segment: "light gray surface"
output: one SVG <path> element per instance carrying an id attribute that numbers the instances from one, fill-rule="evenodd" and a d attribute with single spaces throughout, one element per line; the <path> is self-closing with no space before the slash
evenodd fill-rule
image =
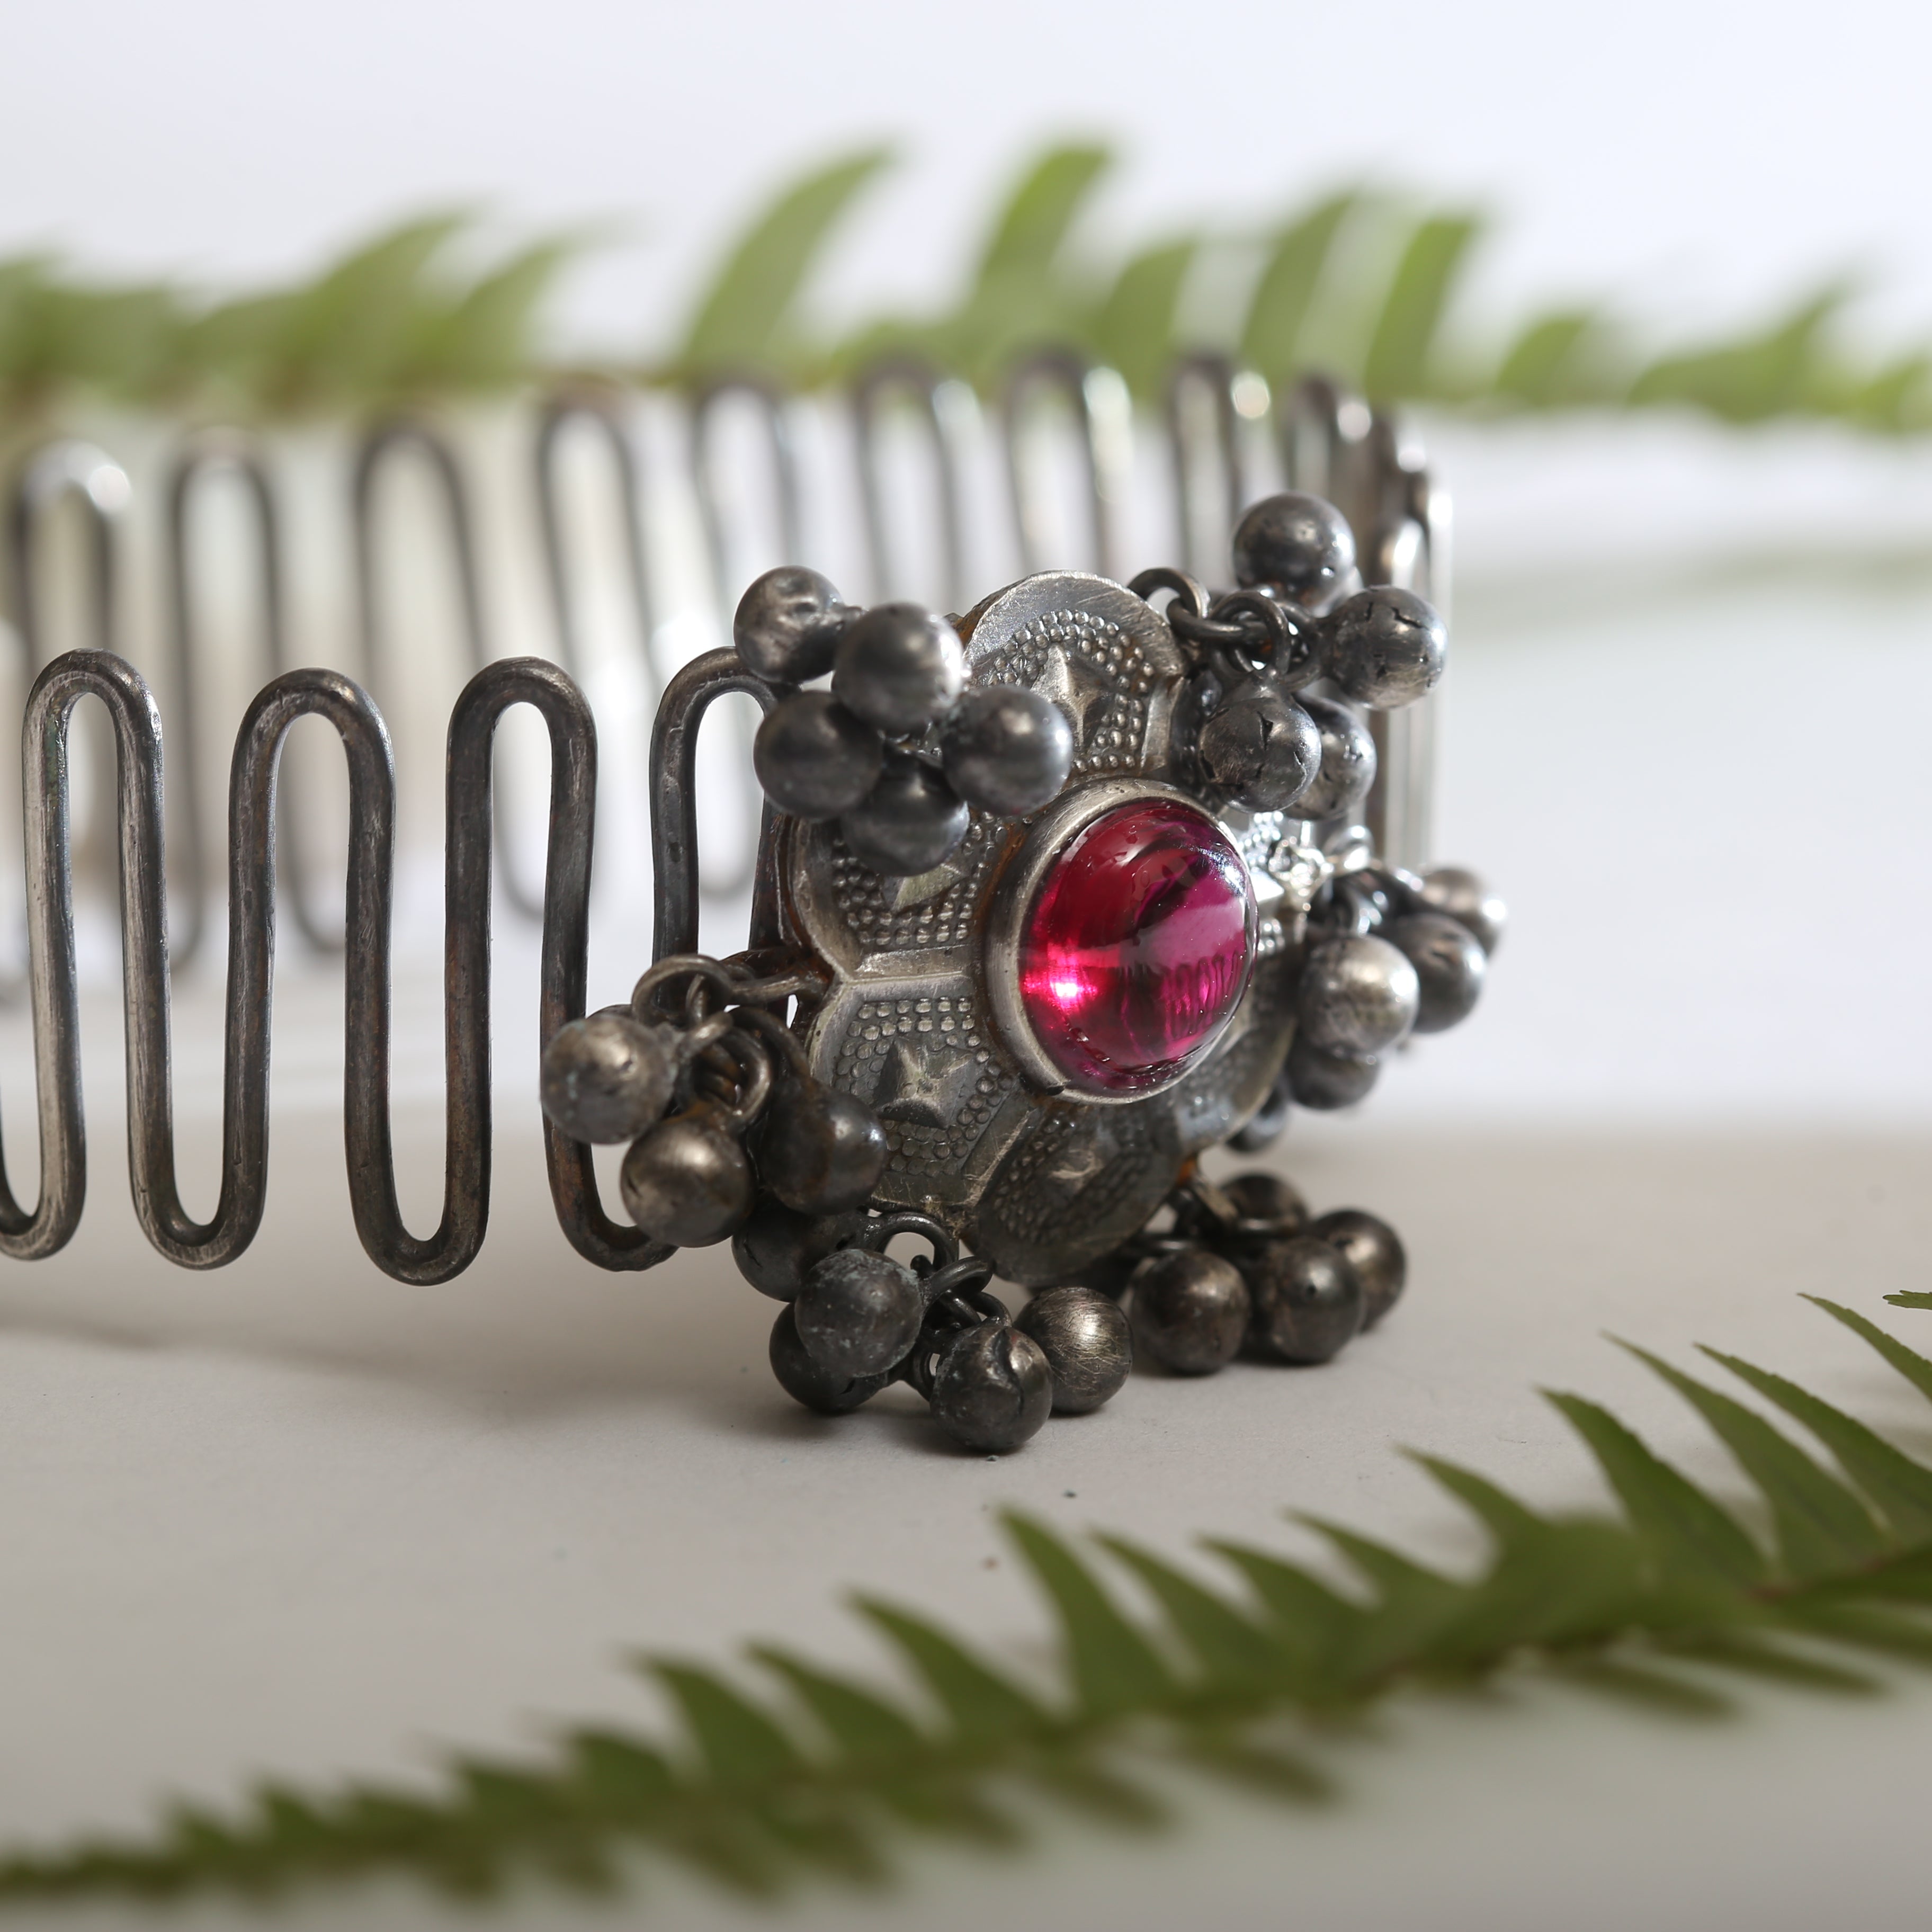
<path id="1" fill-rule="evenodd" d="M 320 1140 L 280 1151 L 327 1177 L 280 1208 L 256 1252 L 220 1278 L 165 1276 L 118 1209 L 88 1226 L 71 1254 L 10 1284 L 0 1373 L 0 1538 L 8 1552 L 0 1808 L 12 1836 L 139 1822 L 163 1791 L 218 1798 L 246 1772 L 416 1774 L 440 1743 L 517 1750 L 554 1718 L 645 1713 L 620 1660 L 640 1645 L 718 1656 L 737 1636 L 776 1633 L 820 1655 L 863 1663 L 874 1653 L 837 1604 L 842 1586 L 866 1586 L 942 1612 L 1025 1660 L 1045 1628 L 988 1520 L 1012 1502 L 1067 1526 L 1117 1526 L 1177 1552 L 1202 1531 L 1286 1539 L 1282 1507 L 1325 1510 L 1455 1559 L 1471 1544 L 1395 1445 L 1426 1444 L 1556 1503 L 1592 1494 L 1586 1466 L 1532 1385 L 1585 1388 L 1725 1486 L 1730 1478 L 1672 1397 L 1598 1339 L 1610 1327 L 1674 1353 L 1709 1336 L 1854 1401 L 1924 1451 L 1932 1432 L 1917 1399 L 1793 1295 L 1822 1286 L 1874 1310 L 1883 1290 L 1923 1283 L 1931 1138 L 1397 1133 L 1366 1129 L 1310 1136 L 1295 1169 L 1318 1204 L 1371 1199 L 1404 1228 L 1419 1258 L 1414 1293 L 1384 1329 L 1318 1373 L 1238 1366 L 1212 1384 L 1138 1378 L 1099 1417 L 1052 1426 L 1023 1455 L 997 1465 L 942 1452 L 926 1421 L 896 1401 L 829 1428 L 789 1409 L 760 1361 L 768 1312 L 715 1251 L 643 1282 L 604 1280 L 567 1259 L 519 1149 L 508 1149 L 497 1234 L 476 1270 L 446 1289 L 401 1289 L 340 1259 L 338 1187 Z M 1928 1696 L 1916 1688 L 1880 1705 L 1754 1696 L 1746 1716 L 1712 1729 L 1636 1718 L 1550 1692 L 1418 1705 L 1329 1754 L 1348 1795 L 1328 1814 L 1275 1813 L 1216 1795 L 1211 1823 L 1156 1849 L 1066 1832 L 1040 1863 L 944 1869 L 910 1894 L 922 1923 L 965 1928 L 986 1910 L 1016 1924 L 1245 1924 L 1292 1896 L 1303 1925 L 1811 1925 L 1830 1899 L 1859 1895 L 1861 1925 L 1906 1924 Z M 732 1922 L 724 1906 L 652 1881 L 661 1922 Z M 364 1895 L 310 1905 L 302 1923 L 370 1923 Z M 383 1892 L 383 1923 L 435 1917 L 412 1893 Z M 517 1922 L 554 1922 L 562 1906 L 533 1894 Z"/>

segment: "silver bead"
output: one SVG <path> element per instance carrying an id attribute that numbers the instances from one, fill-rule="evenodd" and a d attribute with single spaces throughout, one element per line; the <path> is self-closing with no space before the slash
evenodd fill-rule
<path id="1" fill-rule="evenodd" d="M 1421 897 L 1429 907 L 1456 919 L 1472 932 L 1487 954 L 1494 952 L 1505 930 L 1508 914 L 1504 901 L 1489 892 L 1478 874 L 1462 868 L 1445 866 L 1432 868 L 1424 875 L 1420 888 Z"/>
<path id="2" fill-rule="evenodd" d="M 742 1275 L 760 1292 L 782 1300 L 790 1300 L 800 1292 L 806 1274 L 814 1264 L 856 1238 L 867 1222 L 862 1212 L 812 1216 L 797 1213 L 768 1194 L 761 1197 L 732 1238 L 733 1257 Z"/>
<path id="3" fill-rule="evenodd" d="M 1310 1233 L 1334 1246 L 1349 1261 L 1362 1285 L 1364 1302 L 1363 1328 L 1369 1328 L 1381 1319 L 1400 1297 L 1406 1282 L 1406 1250 L 1395 1231 L 1386 1222 L 1362 1210 L 1341 1209 L 1322 1216 L 1311 1226 Z"/>
<path id="4" fill-rule="evenodd" d="M 757 676 L 773 684 L 800 684 L 831 670 L 839 638 L 859 612 L 841 602 L 836 589 L 822 574 L 802 566 L 786 565 L 764 573 L 748 586 L 733 618 L 734 640 L 742 662 Z"/>
<path id="5" fill-rule="evenodd" d="M 1474 935 L 1460 922 L 1446 914 L 1432 910 L 1391 920 L 1381 928 L 1381 935 L 1408 958 L 1418 975 L 1420 994 L 1414 1030 L 1424 1034 L 1447 1030 L 1466 1018 L 1477 1004 L 1486 978 L 1486 956 Z"/>
<path id="6" fill-rule="evenodd" d="M 843 1376 L 858 1377 L 887 1373 L 904 1359 L 918 1340 L 926 1307 L 917 1280 L 905 1266 L 887 1256 L 856 1247 L 838 1250 L 814 1264 L 791 1306 L 799 1336 L 807 1352 L 825 1368 Z"/>
<path id="7" fill-rule="evenodd" d="M 796 1329 L 793 1307 L 782 1308 L 772 1328 L 768 1356 L 776 1378 L 787 1393 L 803 1406 L 821 1414 L 832 1415 L 850 1412 L 890 1384 L 890 1374 L 855 1377 L 825 1366 L 806 1348 Z"/>
<path id="8" fill-rule="evenodd" d="M 1360 1057 L 1372 1057 L 1398 1042 L 1413 1027 L 1421 993 L 1415 968 L 1397 948 L 1378 937 L 1363 936 L 1329 941 L 1313 951 L 1304 967 L 1297 995 L 1300 1037 L 1323 1051 Z"/>
<path id="9" fill-rule="evenodd" d="M 966 1450 L 988 1454 L 1004 1453 L 1019 1447 L 1042 1428 L 1053 1408 L 1053 1380 L 1046 1354 L 1034 1340 L 1004 1320 L 992 1320 L 961 1331 L 942 1354 L 933 1380 L 931 1402 L 934 1417 L 955 1442 Z"/>
<path id="10" fill-rule="evenodd" d="M 867 1200 L 883 1173 L 890 1154 L 883 1126 L 864 1102 L 815 1079 L 787 1074 L 778 1079 L 751 1142 L 760 1180 L 786 1205 L 806 1214 L 825 1215 L 860 1207 Z"/>
<path id="11" fill-rule="evenodd" d="M 1240 1262 L 1252 1300 L 1251 1337 L 1258 1351 L 1271 1359 L 1292 1364 L 1314 1364 L 1334 1356 L 1363 1326 L 1365 1305 L 1363 1284 L 1346 1256 L 1337 1246 L 1312 1234 L 1265 1244 Z"/>
<path id="12" fill-rule="evenodd" d="M 1330 1054 L 1312 1045 L 1305 1035 L 1298 1034 L 1291 1045 L 1284 1071 L 1295 1104 L 1314 1111 L 1334 1111 L 1357 1104 L 1372 1090 L 1379 1072 L 1379 1062 L 1372 1056 Z"/>
<path id="13" fill-rule="evenodd" d="M 610 1008 L 566 1024 L 549 1040 L 542 1058 L 540 1092 L 543 1111 L 567 1138 L 582 1143 L 613 1144 L 634 1138 L 662 1116 L 673 1097 L 680 1068 L 679 1038 L 670 1028 L 644 1024 L 623 1008 Z"/>
<path id="14" fill-rule="evenodd" d="M 1376 774 L 1378 760 L 1374 740 L 1366 723 L 1352 708 L 1332 700 L 1304 694 L 1299 701 L 1319 734 L 1318 768 L 1310 784 L 1294 801 L 1294 817 L 1319 822 L 1341 817 L 1369 794 Z"/>
<path id="15" fill-rule="evenodd" d="M 1090 1289 L 1120 1303 L 1138 1271 L 1142 1270 L 1150 1258 L 1150 1250 L 1156 1253 L 1182 1251 L 1193 1245 L 1189 1238 L 1174 1234 L 1151 1237 L 1143 1234 L 1090 1262 L 1074 1274 L 1066 1276 L 1054 1286 L 1071 1286 Z"/>
<path id="16" fill-rule="evenodd" d="M 861 802 L 878 782 L 884 760 L 884 745 L 877 731 L 856 718 L 827 692 L 795 692 L 778 704 L 763 719 L 754 738 L 753 769 L 764 791 L 778 810 L 815 823 L 836 818 Z"/>
<path id="17" fill-rule="evenodd" d="M 1301 1233 L 1309 1220 L 1308 1205 L 1298 1190 L 1282 1176 L 1258 1169 L 1242 1173 L 1222 1184 L 1221 1190 L 1240 1218 L 1234 1232 L 1237 1238 L 1282 1238 Z"/>
<path id="18" fill-rule="evenodd" d="M 1120 1390 L 1132 1368 L 1132 1354 L 1130 1324 L 1115 1301 L 1096 1289 L 1064 1286 L 1036 1293 L 1013 1324 L 1040 1347 L 1052 1373 L 1054 1414 L 1084 1414 L 1099 1408 Z"/>
<path id="19" fill-rule="evenodd" d="M 719 1121 L 719 1108 L 701 1102 L 684 1113 L 661 1124 L 636 1141 L 626 1156 L 619 1175 L 621 1198 L 638 1226 L 653 1239 L 683 1247 L 714 1245 L 731 1234 L 748 1216 L 756 1193 L 750 1166 L 737 1142 Z"/>
<path id="20" fill-rule="evenodd" d="M 1316 602 L 1336 586 L 1354 566 L 1355 550 L 1352 532 L 1340 511 L 1322 499 L 1300 493 L 1286 492 L 1260 500 L 1244 513 L 1234 536 L 1232 548 L 1237 581 L 1244 587 L 1264 584 L 1280 586 L 1299 602 Z"/>
<path id="21" fill-rule="evenodd" d="M 1397 709 L 1423 698 L 1439 679 L 1446 662 L 1447 632 L 1435 610 L 1414 593 L 1388 585 L 1364 589 L 1343 601 L 1325 620 L 1327 674 L 1348 698 L 1377 709 Z"/>
<path id="22" fill-rule="evenodd" d="M 1131 1290 L 1130 1318 L 1136 1352 L 1179 1374 L 1199 1375 L 1215 1372 L 1234 1358 L 1246 1330 L 1252 1304 L 1243 1275 L 1232 1262 L 1204 1249 L 1190 1247 L 1157 1258 L 1136 1276 Z"/>
<path id="23" fill-rule="evenodd" d="M 1058 704 L 1022 685 L 993 684 L 966 692 L 939 728 L 939 748 L 948 783 L 967 802 L 1003 818 L 1022 818 L 1056 798 L 1073 768 L 1073 730 Z"/>
<path id="24" fill-rule="evenodd" d="M 916 877 L 939 866 L 958 848 L 970 825 L 969 808 L 952 791 L 942 773 L 917 757 L 895 753 L 866 799 L 840 818 L 840 832 L 853 856 L 874 871 L 888 876 Z"/>
<path id="25" fill-rule="evenodd" d="M 1322 752 L 1320 735 L 1306 711 L 1264 674 L 1250 676 L 1234 686 L 1201 724 L 1195 754 L 1209 784 L 1247 810 L 1270 812 L 1296 806 L 1319 770 Z"/>
<path id="26" fill-rule="evenodd" d="M 946 620 L 910 603 L 892 603 L 872 608 L 849 628 L 838 643 L 833 670 L 832 693 L 856 715 L 890 737 L 922 732 L 949 712 L 964 688 L 966 670 L 963 644 Z"/>

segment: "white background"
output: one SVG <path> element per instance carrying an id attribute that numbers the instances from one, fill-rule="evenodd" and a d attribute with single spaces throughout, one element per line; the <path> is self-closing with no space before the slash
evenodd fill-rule
<path id="1" fill-rule="evenodd" d="M 1589 8 L 1508 0 L 1397 0 L 1359 8 L 1310 0 L 1198 0 L 1188 5 L 1000 0 L 951 5 L 745 0 L 729 6 L 554 1 L 336 0 L 327 6 L 256 7 L 238 0 L 31 7 L 8 8 L 0 81 L 0 238 L 55 243 L 103 270 L 186 271 L 214 282 L 293 271 L 400 208 L 482 202 L 514 224 L 632 220 L 636 237 L 581 280 L 571 311 L 576 325 L 604 343 L 659 340 L 728 225 L 800 162 L 882 137 L 898 144 L 908 166 L 850 231 L 831 298 L 927 299 L 962 264 L 992 190 L 1032 142 L 1070 131 L 1118 140 L 1130 162 L 1108 213 L 1123 233 L 1198 218 L 1249 222 L 1340 179 L 1372 176 L 1433 198 L 1475 200 L 1504 219 L 1481 295 L 1509 314 L 1529 297 L 1610 295 L 1666 320 L 1731 318 L 1845 268 L 1870 271 L 1898 332 L 1932 326 L 1932 239 L 1926 232 L 1924 91 L 1932 16 L 1898 0 L 1750 5 L 1645 0 Z"/>

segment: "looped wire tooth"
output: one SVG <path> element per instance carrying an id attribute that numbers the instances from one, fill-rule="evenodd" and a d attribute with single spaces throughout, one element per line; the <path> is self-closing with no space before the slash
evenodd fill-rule
<path id="1" fill-rule="evenodd" d="M 395 417 L 360 439 L 352 474 L 354 609 L 367 677 L 386 679 L 405 647 L 377 587 L 382 476 L 406 454 L 425 461 L 470 675 L 448 721 L 444 860 L 446 1133 L 443 1209 L 427 1235 L 404 1225 L 393 1177 L 389 1016 L 397 802 L 391 742 L 374 700 L 340 670 L 289 668 L 294 495 L 257 440 L 213 429 L 184 439 L 164 463 L 166 625 L 158 628 L 177 772 L 175 967 L 206 950 L 216 841 L 188 776 L 209 764 L 214 591 L 192 540 L 212 482 L 238 482 L 246 524 L 247 649 L 268 680 L 246 710 L 230 765 L 226 848 L 228 939 L 221 1194 L 206 1222 L 184 1211 L 175 1170 L 162 717 L 141 672 L 106 646 L 122 639 L 130 478 L 104 452 L 74 440 L 49 445 L 16 475 L 7 504 L 10 606 L 31 667 L 50 654 L 46 518 L 71 499 L 83 519 L 87 647 L 44 664 L 29 694 L 23 730 L 29 988 L 35 1031 L 42 1185 L 28 1206 L 0 1178 L 0 1253 L 31 1258 L 59 1250 L 79 1222 L 86 1184 L 74 919 L 73 712 L 89 696 L 106 709 L 113 751 L 99 774 L 112 804 L 90 814 L 100 844 L 115 841 L 127 1028 L 130 1173 L 138 1220 L 156 1250 L 184 1267 L 220 1266 L 248 1247 L 266 1202 L 268 1067 L 278 884 L 308 938 L 345 953 L 345 1134 L 352 1210 L 364 1248 L 388 1274 L 412 1282 L 447 1280 L 473 1259 L 485 1235 L 490 1159 L 489 917 L 504 797 L 492 774 L 496 722 L 525 703 L 544 720 L 551 755 L 546 871 L 540 887 L 503 854 L 504 895 L 541 929 L 539 1036 L 550 1042 L 584 1014 L 597 746 L 590 707 L 564 670 L 532 657 L 490 661 L 508 626 L 493 602 L 471 478 L 450 437 L 423 419 Z M 731 1141 L 797 1222 L 758 1228 L 802 1265 L 832 1222 L 924 1234 L 934 1255 L 914 1270 L 944 1320 L 995 1322 L 1004 1312 L 984 1291 L 991 1270 L 929 1216 L 872 1213 L 850 1175 L 886 1153 L 880 1124 L 820 1067 L 815 1084 L 800 1078 L 800 1041 L 780 1017 L 796 999 L 802 1028 L 837 992 L 834 968 L 808 953 L 781 892 L 773 812 L 766 807 L 744 952 L 719 962 L 698 956 L 697 738 L 706 711 L 727 694 L 792 703 L 730 649 L 698 655 L 664 682 L 650 750 L 657 959 L 627 1009 L 606 1010 L 582 1063 L 609 1071 L 632 1036 L 663 1027 L 682 1039 L 672 1075 L 705 1119 L 692 1127 Z M 1303 382 L 1277 413 L 1293 480 L 1331 490 L 1355 524 L 1361 580 L 1440 596 L 1447 506 L 1392 423 L 1329 387 Z M 1011 511 L 1028 562 L 1061 564 L 1041 468 L 1028 454 L 1055 404 L 1085 492 L 1090 562 L 1112 568 L 1121 506 L 1119 379 L 1074 356 L 1042 351 L 1014 366 L 1001 402 Z M 582 428 L 609 455 L 626 532 L 625 566 L 646 664 L 652 630 L 638 456 L 619 395 L 573 388 L 545 400 L 535 428 L 536 502 L 551 630 L 560 656 L 580 662 L 586 601 L 567 558 L 558 454 L 566 430 Z M 862 376 L 851 403 L 872 564 L 883 584 L 898 567 L 880 474 L 880 425 L 904 395 L 932 442 L 947 570 L 959 578 L 969 532 L 946 386 L 922 365 L 880 364 Z M 691 406 L 691 482 L 727 605 L 730 587 L 722 413 L 749 398 L 770 457 L 781 539 L 797 556 L 802 493 L 787 397 L 764 382 L 735 376 L 700 389 Z M 1340 854 L 1352 839 L 1392 869 L 1426 862 L 1429 704 L 1373 713 L 1380 774 L 1360 813 L 1310 826 L 1292 849 Z M 1296 608 L 1250 589 L 1216 595 L 1190 572 L 1162 569 L 1133 580 L 1183 643 L 1282 682 L 1307 636 Z M 319 908 L 279 777 L 287 733 L 306 716 L 325 718 L 341 745 L 349 783 L 348 885 L 340 938 Z M 546 1160 L 560 1225 L 579 1254 L 604 1268 L 646 1269 L 674 1250 L 605 1211 L 586 1141 L 545 1122 Z M 1305 1084 L 1332 1105 L 1373 1059 L 1343 1024 L 1362 988 L 1338 979 L 1328 1011 L 1300 1015 L 1314 1054 Z M 1230 370 L 1210 358 L 1178 373 L 1174 392 L 1208 394 L 1220 440 L 1187 459 L 1196 484 L 1215 466 L 1236 498 L 1244 491 Z M 985 1387 L 1036 1402 L 1035 1372 L 1019 1344 L 973 1370 Z M 916 907 L 952 889 L 944 866 L 861 884 Z M 928 1070 L 909 1061 L 888 1122 L 920 1124 Z M 1457 963 L 1420 927 L 1403 940 L 1439 979 Z M 1328 902 L 1359 941 L 1366 883 Z M 961 730 L 944 748 L 964 787 L 978 746 Z M 1287 844 L 1292 801 L 1264 847 Z M 1158 1258 L 1162 1237 L 1130 1240 Z"/>
<path id="2" fill-rule="evenodd" d="M 1022 568 L 1027 572 L 1066 566 L 1072 560 L 1055 550 L 1052 518 L 1041 482 L 1036 443 L 1042 425 L 1036 420 L 1041 396 L 1054 395 L 1071 417 L 1075 428 L 1088 520 L 1087 566 L 1103 575 L 1112 575 L 1118 550 L 1115 503 L 1121 490 L 1118 417 L 1124 391 L 1114 371 L 1101 370 L 1073 351 L 1042 349 L 1016 360 L 1007 373 L 1000 400 L 1010 491 Z"/>
<path id="3" fill-rule="evenodd" d="M 559 663 L 580 676 L 584 662 L 580 608 L 568 553 L 560 469 L 564 440 L 580 425 L 592 431 L 608 457 L 615 485 L 625 566 L 638 653 L 647 672 L 647 696 L 653 696 L 664 681 L 654 658 L 656 627 L 644 543 L 643 488 L 639 460 L 620 394 L 604 386 L 577 383 L 554 390 L 542 400 L 532 450 L 533 480 L 544 568 Z"/>
<path id="4" fill-rule="evenodd" d="M 862 369 L 851 389 L 852 429 L 871 570 L 876 596 L 882 601 L 908 594 L 888 504 L 888 489 L 880 447 L 886 422 L 893 404 L 910 405 L 910 415 L 920 423 L 929 448 L 934 479 L 943 581 L 938 590 L 949 608 L 962 609 L 968 601 L 962 452 L 957 429 L 958 404 L 970 400 L 970 391 L 915 356 L 896 355 L 877 358 Z"/>
<path id="5" fill-rule="evenodd" d="M 1249 498 L 1240 438 L 1241 418 L 1236 386 L 1241 380 L 1228 358 L 1216 352 L 1197 352 L 1178 358 L 1169 373 L 1163 401 L 1174 496 L 1177 551 L 1190 571 L 1208 578 L 1223 574 L 1226 567 L 1226 536 Z M 1213 494 L 1202 487 L 1212 481 Z"/>

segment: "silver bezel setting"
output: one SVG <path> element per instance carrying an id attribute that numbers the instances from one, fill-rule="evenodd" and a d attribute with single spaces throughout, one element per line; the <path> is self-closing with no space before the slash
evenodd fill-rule
<path id="1" fill-rule="evenodd" d="M 1038 1090 L 1100 1106 L 1129 1106 L 1142 1102 L 1180 1084 L 1215 1050 L 1245 1000 L 1256 963 L 1260 918 L 1252 880 L 1245 864 L 1241 869 L 1250 909 L 1250 934 L 1241 993 L 1217 1025 L 1167 1079 L 1130 1092 L 1112 1093 L 1092 1090 L 1071 1081 L 1040 1043 L 1026 1011 L 1019 979 L 1022 940 L 1028 918 L 1048 873 L 1075 838 L 1094 822 L 1124 805 L 1156 801 L 1180 804 L 1204 820 L 1226 839 L 1227 830 L 1198 799 L 1171 785 L 1137 777 L 1101 778 L 1063 794 L 1031 822 L 1024 839 L 994 883 L 981 946 L 982 977 L 1000 1043 Z"/>

